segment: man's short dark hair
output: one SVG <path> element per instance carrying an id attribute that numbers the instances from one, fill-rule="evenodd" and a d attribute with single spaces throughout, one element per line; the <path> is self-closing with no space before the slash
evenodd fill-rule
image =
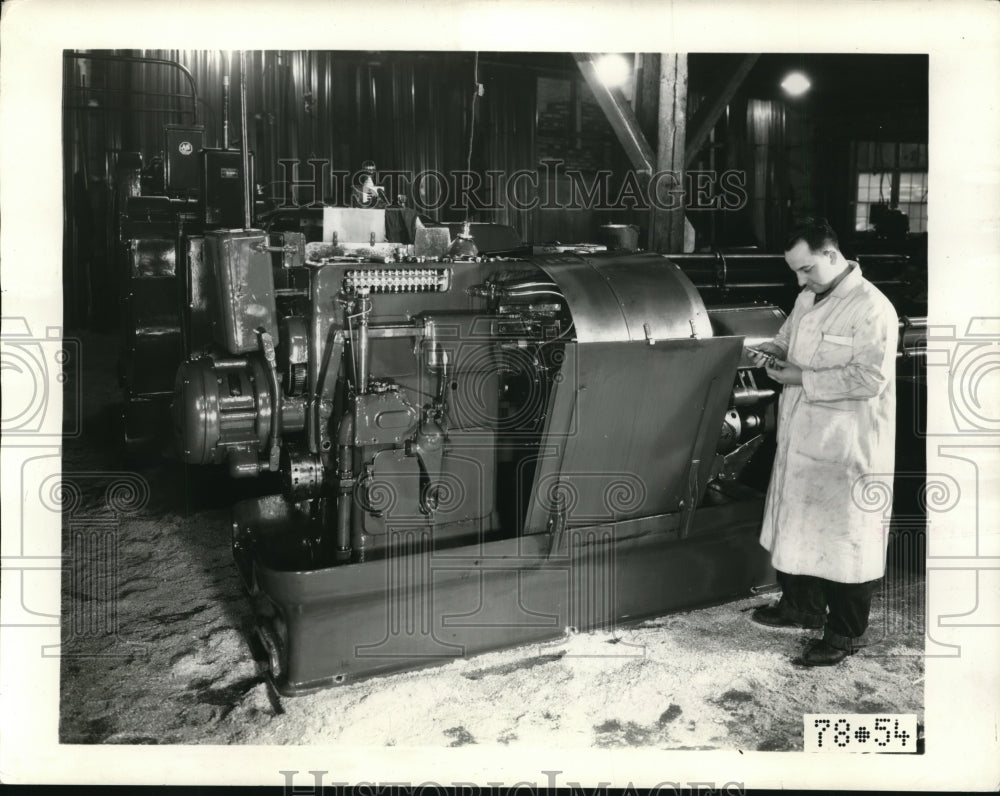
<path id="1" fill-rule="evenodd" d="M 786 240 L 784 251 L 789 251 L 800 241 L 805 241 L 813 253 L 820 252 L 826 247 L 830 245 L 839 250 L 839 241 L 836 233 L 825 218 L 805 218 L 795 223 Z"/>

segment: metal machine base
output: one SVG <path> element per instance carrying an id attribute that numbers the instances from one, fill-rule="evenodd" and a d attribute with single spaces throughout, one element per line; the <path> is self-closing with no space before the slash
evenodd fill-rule
<path id="1" fill-rule="evenodd" d="M 559 637 L 569 630 L 595 629 L 748 594 L 753 587 L 774 582 L 767 554 L 757 543 L 764 500 L 757 498 L 698 509 L 692 515 L 670 514 L 619 523 L 536 534 L 441 549 L 434 546 L 427 528 L 396 529 L 388 554 L 377 560 L 316 568 L 286 568 L 295 559 L 289 548 L 299 536 L 290 505 L 275 497 L 238 503 L 234 523 L 234 551 L 242 576 L 254 599 L 258 632 L 269 654 L 274 685 L 282 696 L 296 695 L 377 675 L 443 663 L 479 653 Z"/>

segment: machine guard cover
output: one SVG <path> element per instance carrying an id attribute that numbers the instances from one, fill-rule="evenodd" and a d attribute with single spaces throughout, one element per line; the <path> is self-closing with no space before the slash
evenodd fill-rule
<path id="1" fill-rule="evenodd" d="M 545 436 L 548 448 L 540 454 L 538 473 L 525 527 L 530 532 L 543 529 L 553 511 L 564 511 L 568 526 L 617 521 L 672 512 L 696 505 L 708 479 L 742 347 L 742 337 L 668 340 L 656 343 L 598 343 L 568 346 L 560 381 L 553 395 Z"/>

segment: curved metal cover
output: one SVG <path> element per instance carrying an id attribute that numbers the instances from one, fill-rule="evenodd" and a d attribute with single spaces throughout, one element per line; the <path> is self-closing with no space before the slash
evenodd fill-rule
<path id="1" fill-rule="evenodd" d="M 709 338 L 713 335 L 709 317 L 700 295 L 679 267 L 663 256 L 653 253 L 638 254 L 546 257 L 532 260 L 561 288 L 574 319 L 577 341 L 581 343 L 657 340 L 698 337 Z"/>

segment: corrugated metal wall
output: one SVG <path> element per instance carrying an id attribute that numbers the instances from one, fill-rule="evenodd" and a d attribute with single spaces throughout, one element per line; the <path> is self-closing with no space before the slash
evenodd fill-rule
<path id="1" fill-rule="evenodd" d="M 248 139 L 258 163 L 257 181 L 279 197 L 280 159 L 327 159 L 334 169 L 356 170 L 364 160 L 372 159 L 381 167 L 416 173 L 430 169 L 446 172 L 465 168 L 473 81 L 473 53 L 391 53 L 258 51 L 247 53 Z M 190 89 L 181 71 L 159 64 L 74 60 L 68 60 L 66 105 L 69 128 L 97 127 L 82 145 L 94 163 L 107 150 L 139 151 L 149 156 L 162 148 L 163 124 L 192 122 Z M 484 65 L 478 77 L 487 87 L 477 104 L 477 136 L 472 169 L 533 168 L 534 74 L 506 69 L 493 73 Z M 173 60 L 190 69 L 198 88 L 197 114 L 208 146 L 222 146 L 222 75 L 231 73 L 230 142 L 239 144 L 239 56 L 218 51 L 146 51 L 116 51 L 116 55 Z M 71 171 L 81 168 L 78 156 Z"/>
<path id="2" fill-rule="evenodd" d="M 267 197 L 280 198 L 284 193 L 282 158 L 302 163 L 298 179 L 309 179 L 309 159 L 328 160 L 331 169 L 354 172 L 369 158 L 381 169 L 401 170 L 414 175 L 426 170 L 446 172 L 466 169 L 475 54 L 336 51 L 255 51 L 246 53 L 248 138 L 256 159 L 256 180 Z M 76 298 L 67 303 L 68 321 L 89 319 L 101 314 L 94 305 L 115 288 L 107 250 L 114 231 L 110 205 L 116 159 L 121 152 L 141 152 L 146 160 L 163 149 L 164 124 L 204 124 L 206 147 L 223 145 L 223 75 L 230 73 L 230 144 L 239 145 L 239 54 L 220 51 L 170 50 L 67 52 L 64 86 L 64 166 L 66 197 L 66 293 Z M 490 169 L 511 173 L 536 167 L 534 144 L 536 71 L 482 64 L 477 75 L 486 90 L 476 103 L 476 132 L 471 169 L 481 174 Z M 476 219 L 512 223 L 524 240 L 532 240 L 538 224 L 537 211 L 522 211 L 506 206 L 473 214 Z M 162 63 L 121 62 L 79 55 L 116 56 L 174 61 L 189 70 L 197 87 L 197 103 L 183 71 Z M 465 215 L 445 208 L 428 214 L 441 220 L 454 220 Z"/>

